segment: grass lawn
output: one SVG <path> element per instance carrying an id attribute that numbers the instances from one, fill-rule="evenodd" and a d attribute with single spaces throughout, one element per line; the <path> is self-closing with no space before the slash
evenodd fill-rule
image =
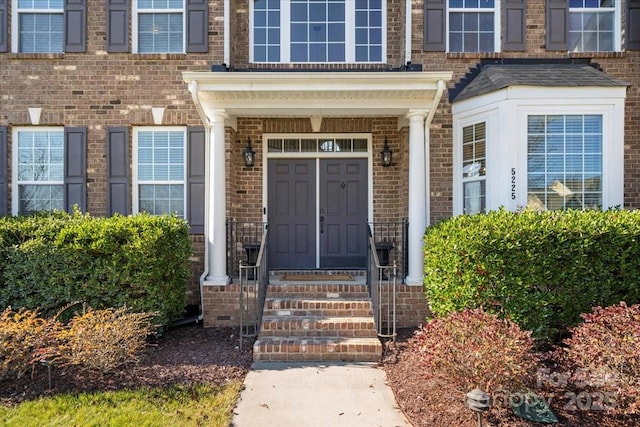
<path id="1" fill-rule="evenodd" d="M 24 402 L 14 407 L 0 407 L 0 425 L 9 427 L 78 426 L 133 426 L 137 427 L 152 426 L 222 426 L 227 427 L 230 423 L 233 409 L 242 385 L 241 383 L 231 383 L 222 387 L 216 388 L 206 385 L 175 386 L 165 389 L 156 388 L 94 393 L 72 394 L 41 398 L 37 400 Z"/>

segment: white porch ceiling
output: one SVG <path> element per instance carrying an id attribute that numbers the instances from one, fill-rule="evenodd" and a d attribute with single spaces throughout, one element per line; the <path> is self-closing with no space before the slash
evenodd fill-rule
<path id="1" fill-rule="evenodd" d="M 214 112 L 223 111 L 232 120 L 237 117 L 305 117 L 318 116 L 327 117 L 396 116 L 402 119 L 412 110 L 428 111 L 433 108 L 440 87 L 452 78 L 452 72 L 346 72 L 184 72 L 183 79 L 188 84 L 194 100 L 203 114 L 211 121 Z"/>

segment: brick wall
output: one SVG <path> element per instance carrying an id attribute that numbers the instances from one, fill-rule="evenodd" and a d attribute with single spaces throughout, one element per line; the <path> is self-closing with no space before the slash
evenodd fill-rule
<path id="1" fill-rule="evenodd" d="M 41 126 L 88 126 L 88 209 L 91 214 L 101 216 L 107 214 L 106 128 L 110 126 L 136 126 L 153 125 L 151 107 L 166 107 L 163 125 L 190 126 L 202 124 L 181 76 L 182 71 L 209 71 L 211 64 L 223 64 L 223 0 L 209 0 L 209 52 L 201 54 L 161 55 L 106 53 L 106 22 L 104 1 L 88 0 L 87 30 L 88 40 L 86 53 L 70 54 L 24 54 L 0 53 L 0 125 L 10 126 L 8 153 L 11 153 L 11 127 L 30 125 L 27 108 L 42 107 Z M 227 184 L 227 216 L 240 221 L 260 221 L 262 217 L 262 137 L 264 133 L 311 132 L 309 119 L 239 118 L 236 129 L 226 128 Z M 321 132 L 370 132 L 373 138 L 374 220 L 397 220 L 406 216 L 408 191 L 408 131 L 406 127 L 398 130 L 396 118 L 324 118 Z M 527 2 L 527 51 L 489 54 L 449 54 L 422 51 L 422 0 L 412 0 L 412 62 L 422 64 L 424 71 L 453 71 L 454 77 L 450 87 L 483 58 L 513 58 L 518 57 L 565 58 L 587 56 L 545 50 L 544 1 Z M 625 146 L 625 208 L 637 208 L 640 204 L 640 175 L 637 171 L 640 153 L 640 51 L 589 55 L 606 73 L 629 82 L 626 105 Z M 452 130 L 451 107 L 445 94 L 434 117 L 430 132 L 431 223 L 452 216 Z M 248 67 L 249 31 L 248 1 L 233 0 L 231 20 L 231 65 L 240 68 Z M 388 0 L 388 30 L 387 63 L 376 68 L 404 66 L 405 0 Z M 190 304 L 199 303 L 198 277 L 204 266 L 204 238 L 194 235 L 193 279 L 187 295 Z M 233 305 L 234 285 L 225 288 L 205 289 L 206 308 L 223 313 Z M 407 289 L 406 319 L 423 318 L 424 300 L 419 287 Z M 245 168 L 240 157 L 249 137 L 258 156 L 255 168 Z M 393 168 L 382 168 L 377 160 L 386 135 L 395 162 Z M 218 314 L 207 311 L 204 315 L 212 322 L 234 322 L 232 314 Z M 323 68 L 372 68 L 368 66 L 329 65 Z M 294 68 L 314 69 L 314 65 L 298 66 Z M 227 319 L 214 320 L 219 316 L 231 316 Z M 7 176 L 11 177 L 11 159 Z M 421 307 L 414 313 L 413 306 Z"/>

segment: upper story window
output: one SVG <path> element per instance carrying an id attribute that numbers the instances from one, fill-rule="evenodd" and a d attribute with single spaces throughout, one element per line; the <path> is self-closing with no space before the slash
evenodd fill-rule
<path id="1" fill-rule="evenodd" d="M 148 129 L 135 129 L 134 136 L 134 166 L 136 171 L 134 174 L 136 181 L 133 186 L 134 196 L 134 212 L 146 212 L 157 215 L 166 214 L 175 214 L 185 218 L 186 204 L 185 190 L 186 180 L 186 130 L 182 128 L 164 128 Z"/>
<path id="2" fill-rule="evenodd" d="M 17 200 L 17 213 L 24 214 L 39 211 L 64 210 L 64 132 L 63 128 L 33 129 L 18 129 L 14 135 L 17 146 L 14 150 L 14 177 L 17 187 L 14 191 L 14 196 Z"/>
<path id="3" fill-rule="evenodd" d="M 181 53 L 185 51 L 184 40 L 185 15 L 184 10 L 184 0 L 134 0 L 134 17 L 133 21 L 134 31 L 134 51 L 141 53 Z"/>
<path id="4" fill-rule="evenodd" d="M 448 52 L 493 52 L 499 50 L 499 37 L 500 31 L 496 30 L 500 28 L 499 0 L 448 0 Z"/>
<path id="5" fill-rule="evenodd" d="M 63 52 L 64 31 L 64 9 L 63 0 L 17 0 L 17 30 L 15 33 L 17 36 L 17 52 L 30 53 L 59 53 Z"/>
<path id="6" fill-rule="evenodd" d="M 569 51 L 586 52 L 615 51 L 620 50 L 619 43 L 619 20 L 620 1 L 610 0 L 569 0 Z"/>
<path id="7" fill-rule="evenodd" d="M 465 126 L 462 130 L 462 176 L 463 198 L 463 212 L 466 214 L 485 213 L 486 209 L 486 122 L 481 122 L 469 126 Z"/>
<path id="8" fill-rule="evenodd" d="M 583 115 L 579 114 L 570 115 L 529 115 L 527 119 L 528 124 L 527 137 L 527 168 L 528 172 L 527 183 L 527 205 L 535 210 L 596 209 L 603 207 L 603 116 L 598 114 Z"/>
<path id="9" fill-rule="evenodd" d="M 386 0 L 253 0 L 251 4 L 251 62 L 278 63 L 383 63 L 386 59 Z"/>

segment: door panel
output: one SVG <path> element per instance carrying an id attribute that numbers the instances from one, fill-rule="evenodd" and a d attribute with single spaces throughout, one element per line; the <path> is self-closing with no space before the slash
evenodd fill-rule
<path id="1" fill-rule="evenodd" d="M 319 208 L 321 225 L 320 230 L 320 268 L 366 268 L 367 242 L 367 159 L 321 159 L 320 164 L 320 204 Z"/>
<path id="2" fill-rule="evenodd" d="M 316 199 L 316 177 L 315 160 L 289 160 L 273 159 L 268 161 L 269 174 L 268 179 L 268 189 L 269 253 L 269 266 L 274 269 L 291 268 L 299 268 L 303 269 L 316 267 L 316 211 L 315 207 Z"/>

